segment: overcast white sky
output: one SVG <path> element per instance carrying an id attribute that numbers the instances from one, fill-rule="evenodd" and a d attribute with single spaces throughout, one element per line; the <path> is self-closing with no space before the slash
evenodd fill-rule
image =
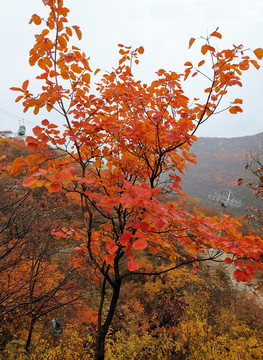
<path id="1" fill-rule="evenodd" d="M 69 25 L 80 25 L 84 37 L 80 43 L 76 40 L 76 44 L 91 57 L 91 64 L 94 69 L 98 68 L 109 70 L 117 65 L 118 55 L 117 43 L 135 46 L 144 46 L 145 52 L 141 59 L 137 73 L 144 82 L 149 82 L 153 80 L 154 72 L 160 68 L 182 72 L 184 62 L 195 57 L 198 61 L 200 57 L 197 44 L 189 51 L 188 44 L 190 38 L 210 33 L 218 27 L 223 36 L 223 40 L 218 42 L 218 47 L 243 44 L 247 48 L 263 47 L 263 0 L 64 0 L 64 4 L 70 9 Z M 40 31 L 39 27 L 28 24 L 32 14 L 36 13 L 42 17 L 46 14 L 46 9 L 40 0 L 13 0 L 3 2 L 0 15 L 0 40 L 1 48 L 0 65 L 1 73 L 0 92 L 0 130 L 8 130 L 17 131 L 19 123 L 18 117 L 24 118 L 29 135 L 33 124 L 39 124 L 43 118 L 47 117 L 47 113 L 39 113 L 37 117 L 31 112 L 23 113 L 21 105 L 14 102 L 17 94 L 8 89 L 12 86 L 20 86 L 24 80 L 34 78 L 38 73 L 28 65 L 28 53 L 34 42 L 34 35 Z M 233 97 L 241 97 L 244 101 L 244 112 L 240 115 L 231 116 L 224 112 L 215 117 L 198 132 L 197 136 L 230 137 L 252 135 L 263 131 L 263 67 L 258 71 L 251 69 L 243 79 L 243 87 L 234 92 Z M 190 90 L 195 97 L 200 97 L 203 84 L 201 78 L 196 77 Z"/>

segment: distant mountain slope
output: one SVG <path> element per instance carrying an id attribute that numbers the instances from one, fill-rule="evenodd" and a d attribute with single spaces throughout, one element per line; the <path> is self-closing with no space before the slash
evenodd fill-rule
<path id="1" fill-rule="evenodd" d="M 263 133 L 251 136 L 232 138 L 211 138 L 200 137 L 196 143 L 192 147 L 191 152 L 196 153 L 198 165 L 189 164 L 189 170 L 183 180 L 184 181 L 183 190 L 192 197 L 200 199 L 200 204 L 212 206 L 216 206 L 208 198 L 208 192 L 220 192 L 220 189 L 230 189 L 234 192 L 235 197 L 242 201 L 242 207 L 236 212 L 243 213 L 246 207 L 252 205 L 262 206 L 249 191 L 243 186 L 241 187 L 237 186 L 237 179 L 241 177 L 248 179 L 250 174 L 245 170 L 246 158 L 249 157 L 250 152 L 263 155 Z"/>

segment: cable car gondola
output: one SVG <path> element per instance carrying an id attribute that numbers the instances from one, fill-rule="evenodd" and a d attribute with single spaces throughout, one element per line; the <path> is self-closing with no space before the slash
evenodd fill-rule
<path id="1" fill-rule="evenodd" d="M 19 123 L 18 135 L 20 136 L 24 136 L 26 132 L 26 128 L 23 123 L 23 125 L 21 125 Z"/>

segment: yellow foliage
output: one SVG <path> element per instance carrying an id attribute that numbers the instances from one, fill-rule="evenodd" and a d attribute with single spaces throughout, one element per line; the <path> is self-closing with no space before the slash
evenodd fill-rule
<path id="1" fill-rule="evenodd" d="M 105 358 L 108 360 L 127 360 L 125 359 L 134 360 L 154 360 L 158 359 L 167 360 L 171 359 L 172 353 L 176 352 L 178 346 L 165 330 L 156 336 L 152 335 L 146 332 L 144 332 L 140 335 L 133 334 L 128 336 L 124 331 L 120 331 L 114 335 L 114 339 L 108 337 L 106 344 L 106 354 Z"/>

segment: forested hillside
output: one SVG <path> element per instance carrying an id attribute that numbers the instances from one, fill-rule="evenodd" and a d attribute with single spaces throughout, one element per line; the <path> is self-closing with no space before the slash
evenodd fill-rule
<path id="1" fill-rule="evenodd" d="M 208 205 L 212 207 L 219 206 L 208 199 L 208 193 L 218 192 L 222 189 L 231 189 L 237 199 L 242 200 L 242 205 L 240 209 L 230 209 L 235 213 L 244 213 L 246 207 L 253 205 L 256 206 L 261 206 L 259 201 L 253 196 L 252 192 L 243 186 L 239 187 L 237 181 L 239 177 L 249 180 L 251 176 L 249 172 L 245 169 L 246 161 L 250 162 L 250 153 L 257 155 L 262 156 L 263 152 L 263 133 L 251 136 L 232 138 L 210 138 L 201 137 L 192 145 L 192 150 L 196 155 L 197 165 L 189 164 L 189 170 L 183 180 L 183 190 L 192 197 L 200 199 L 200 204 Z"/>

